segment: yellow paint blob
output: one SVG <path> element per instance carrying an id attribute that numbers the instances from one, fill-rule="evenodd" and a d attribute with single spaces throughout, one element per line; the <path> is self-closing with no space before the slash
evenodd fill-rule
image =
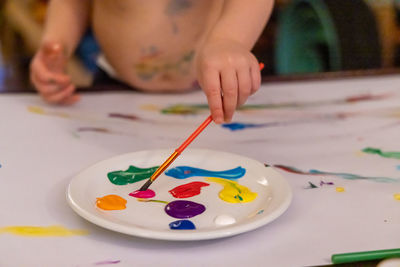
<path id="1" fill-rule="evenodd" d="M 400 193 L 395 193 L 394 195 L 394 199 L 397 200 L 399 200 L 400 202 Z"/>
<path id="2" fill-rule="evenodd" d="M 126 208 L 126 205 L 127 201 L 123 198 L 117 195 L 106 195 L 106 196 L 99 198 L 97 198 L 96 204 L 100 209 L 107 210 L 122 210 Z"/>
<path id="3" fill-rule="evenodd" d="M 241 185 L 237 182 L 226 179 L 220 178 L 210 177 L 205 180 L 218 183 L 224 186 L 224 187 L 219 193 L 219 197 L 223 200 L 230 203 L 244 203 L 253 201 L 257 196 L 257 193 L 253 192 L 248 188 L 245 186 Z"/>
<path id="4" fill-rule="evenodd" d="M 336 187 L 336 191 L 339 192 L 344 192 L 345 191 L 344 187 Z"/>
<path id="5" fill-rule="evenodd" d="M 50 226 L 46 227 L 34 226 L 11 226 L 7 227 L 0 228 L 0 233 L 7 233 L 21 236 L 30 237 L 62 237 L 78 235 L 86 235 L 89 233 L 85 230 L 70 230 L 62 226 Z"/>
<path id="6" fill-rule="evenodd" d="M 45 113 L 44 109 L 40 107 L 34 106 L 28 106 L 28 108 L 27 108 L 29 112 L 35 113 L 37 114 L 44 115 Z"/>
<path id="7" fill-rule="evenodd" d="M 160 109 L 159 107 L 153 104 L 147 104 L 146 105 L 142 105 L 139 107 L 143 110 L 150 111 L 159 111 Z"/>

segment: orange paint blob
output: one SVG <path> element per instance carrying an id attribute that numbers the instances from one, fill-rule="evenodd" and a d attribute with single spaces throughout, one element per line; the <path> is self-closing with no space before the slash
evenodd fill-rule
<path id="1" fill-rule="evenodd" d="M 117 195 L 106 195 L 106 196 L 99 198 L 97 198 L 96 204 L 100 209 L 107 210 L 122 210 L 126 208 L 126 206 L 127 200 Z"/>

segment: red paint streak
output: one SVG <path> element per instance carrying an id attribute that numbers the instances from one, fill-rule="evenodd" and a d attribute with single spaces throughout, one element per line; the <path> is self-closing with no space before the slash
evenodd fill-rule
<path id="1" fill-rule="evenodd" d="M 384 99 L 390 96 L 389 94 L 384 94 L 376 95 L 366 94 L 364 95 L 354 96 L 346 98 L 346 102 L 350 103 L 357 102 L 373 100 L 377 100 Z"/>
<path id="2" fill-rule="evenodd" d="M 208 186 L 210 185 L 208 183 L 200 182 L 192 182 L 182 185 L 178 186 L 169 191 L 175 198 L 188 198 L 197 195 L 199 195 L 201 191 L 201 187 Z"/>
<path id="3" fill-rule="evenodd" d="M 311 173 L 305 172 L 304 172 L 295 168 L 287 166 L 281 165 L 273 165 L 273 167 L 281 169 L 290 173 L 301 174 L 305 174 L 309 175 Z"/>

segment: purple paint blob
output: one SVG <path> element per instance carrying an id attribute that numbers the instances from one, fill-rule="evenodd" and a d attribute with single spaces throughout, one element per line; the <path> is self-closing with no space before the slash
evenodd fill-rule
<path id="1" fill-rule="evenodd" d="M 144 191 L 137 190 L 128 194 L 131 196 L 137 198 L 143 198 L 145 199 L 154 197 L 156 195 L 154 191 L 150 189 L 148 189 Z"/>
<path id="2" fill-rule="evenodd" d="M 165 211 L 169 216 L 180 219 L 189 218 L 196 216 L 204 212 L 206 208 L 205 207 L 204 205 L 195 202 L 183 200 L 175 200 L 177 201 L 173 201 L 166 205 L 165 210 Z"/>

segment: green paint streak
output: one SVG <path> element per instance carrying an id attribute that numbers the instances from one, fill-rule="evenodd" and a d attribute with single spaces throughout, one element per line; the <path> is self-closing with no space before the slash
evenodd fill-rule
<path id="1" fill-rule="evenodd" d="M 364 153 L 373 154 L 374 154 L 378 155 L 382 157 L 389 158 L 400 159 L 400 152 L 385 152 L 380 149 L 367 147 L 362 150 Z"/>
<path id="2" fill-rule="evenodd" d="M 159 166 L 152 167 L 148 168 L 140 168 L 131 165 L 128 169 L 124 171 L 120 170 L 111 172 L 108 173 L 107 176 L 111 183 L 118 185 L 125 185 L 137 182 L 146 179 L 150 178 L 153 173 L 157 170 Z"/>
<path id="3" fill-rule="evenodd" d="M 307 182 L 309 183 L 309 188 L 312 188 L 310 189 L 314 188 L 318 188 L 318 186 L 317 186 L 311 182 Z"/>
<path id="4" fill-rule="evenodd" d="M 139 198 L 137 200 L 141 202 L 153 202 L 158 203 L 169 204 L 169 202 L 160 200 L 147 199 L 143 199 Z"/>

